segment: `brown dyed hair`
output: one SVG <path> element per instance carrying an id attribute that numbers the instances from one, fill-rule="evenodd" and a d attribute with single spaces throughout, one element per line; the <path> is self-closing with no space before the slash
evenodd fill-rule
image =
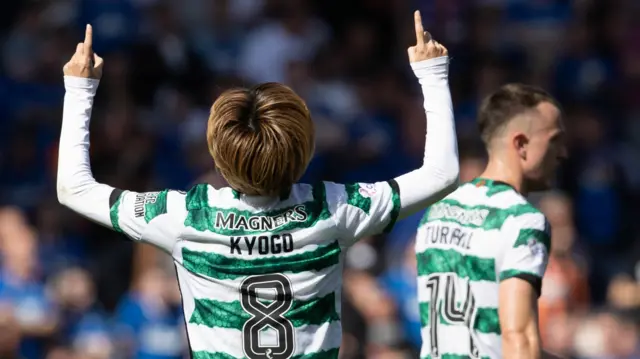
<path id="1" fill-rule="evenodd" d="M 208 122 L 207 137 L 208 147 L 217 168 L 232 188 L 247 195 L 273 196 L 285 193 L 302 177 L 313 155 L 315 142 L 314 126 L 308 109 L 304 101 L 291 88 L 278 83 L 263 83 L 248 89 L 238 88 L 228 90 L 218 97 L 212 106 Z"/>
<path id="2" fill-rule="evenodd" d="M 505 127 L 514 117 L 536 108 L 541 103 L 548 102 L 560 108 L 558 102 L 548 93 L 542 89 L 534 86 L 519 84 L 508 84 L 501 87 L 495 92 L 484 99 L 479 109 L 478 122 L 478 126 L 483 142 L 488 145 L 497 133 Z"/>

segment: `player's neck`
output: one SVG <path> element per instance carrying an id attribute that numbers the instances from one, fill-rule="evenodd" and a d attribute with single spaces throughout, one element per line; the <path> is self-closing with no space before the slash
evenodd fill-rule
<path id="1" fill-rule="evenodd" d="M 515 190 L 523 195 L 526 195 L 526 188 L 524 188 L 523 177 L 517 166 L 510 165 L 509 162 L 498 158 L 490 158 L 489 162 L 483 173 L 479 177 L 490 180 L 503 182 L 513 187 Z"/>

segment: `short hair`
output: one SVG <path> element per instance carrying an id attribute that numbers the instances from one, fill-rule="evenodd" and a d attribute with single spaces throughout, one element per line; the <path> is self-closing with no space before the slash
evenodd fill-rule
<path id="1" fill-rule="evenodd" d="M 263 83 L 250 88 L 238 88 L 227 90 L 219 96 L 212 106 L 208 122 L 207 137 L 208 147 L 218 170 L 232 188 L 246 195 L 272 196 L 285 194 L 302 177 L 313 155 L 315 144 L 315 132 L 310 113 L 304 101 L 290 87 L 277 83 Z"/>
<path id="2" fill-rule="evenodd" d="M 513 118 L 521 114 L 536 108 L 540 104 L 544 102 L 548 102 L 560 108 L 559 104 L 549 93 L 538 87 L 516 83 L 503 85 L 496 91 L 485 98 L 480 106 L 478 118 L 478 128 L 483 142 L 488 145 L 497 133 L 503 129 Z"/>

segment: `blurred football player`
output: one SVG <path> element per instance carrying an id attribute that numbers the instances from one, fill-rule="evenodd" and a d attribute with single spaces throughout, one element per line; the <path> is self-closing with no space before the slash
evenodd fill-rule
<path id="1" fill-rule="evenodd" d="M 558 165 L 567 154 L 563 138 L 564 131 L 559 106 L 551 96 L 539 88 L 520 84 L 507 84 L 486 98 L 480 108 L 478 122 L 480 133 L 490 158 L 484 172 L 429 208 L 421 221 L 416 240 L 418 271 L 418 290 L 422 327 L 422 358 L 448 357 L 530 359 L 541 358 L 541 348 L 538 323 L 537 300 L 541 290 L 541 281 L 547 266 L 550 246 L 550 228 L 544 215 L 524 198 L 530 192 L 548 189 L 552 184 Z"/>

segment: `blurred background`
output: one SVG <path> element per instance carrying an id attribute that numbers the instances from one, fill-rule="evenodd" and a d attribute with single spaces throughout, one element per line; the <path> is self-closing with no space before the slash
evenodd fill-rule
<path id="1" fill-rule="evenodd" d="M 553 250 L 540 301 L 541 329 L 545 347 L 568 358 L 640 359 L 639 321 L 640 295 L 640 211 L 640 0 L 181 0 L 5 0 L 0 8 L 0 358 L 105 359 L 117 358 L 174 359 L 186 357 L 186 340 L 172 261 L 151 247 L 135 244 L 62 208 L 55 199 L 56 151 L 64 92 L 61 69 L 83 37 L 85 23 L 93 23 L 95 49 L 107 61 L 93 116 L 91 153 L 94 174 L 99 181 L 130 190 L 186 189 L 198 181 L 223 186 L 205 147 L 206 112 L 216 96 L 228 87 L 275 80 L 290 85 L 308 101 L 318 128 L 317 154 L 304 180 L 382 181 L 421 165 L 425 124 L 420 91 L 407 63 L 406 49 L 414 40 L 411 10 L 421 9 L 426 28 L 449 49 L 452 58 L 450 75 L 460 142 L 462 177 L 467 181 L 481 172 L 485 160 L 474 121 L 479 100 L 505 82 L 518 81 L 541 85 L 561 100 L 568 129 L 571 154 L 554 191 L 533 198 L 553 225 Z M 420 344 L 412 242 L 420 214 L 398 223 L 391 235 L 363 239 L 347 255 L 343 312 L 344 342 L 340 358 L 415 358 Z"/>

